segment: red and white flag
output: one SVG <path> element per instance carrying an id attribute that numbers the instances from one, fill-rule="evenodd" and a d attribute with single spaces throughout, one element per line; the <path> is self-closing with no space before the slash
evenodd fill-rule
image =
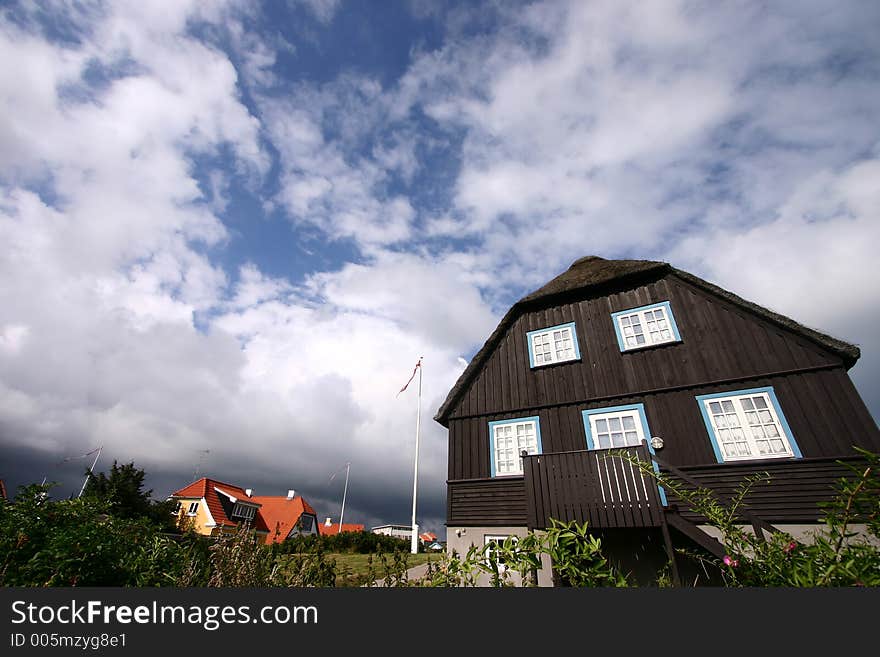
<path id="1" fill-rule="evenodd" d="M 401 388 L 397 394 L 398 396 L 407 389 L 408 386 L 412 381 L 416 374 L 416 373 L 421 365 L 421 357 L 416 364 L 414 368 L 413 372 L 411 376 L 405 385 Z"/>

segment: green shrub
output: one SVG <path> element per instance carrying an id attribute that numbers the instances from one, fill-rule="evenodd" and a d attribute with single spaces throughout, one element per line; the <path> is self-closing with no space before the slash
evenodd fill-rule
<path id="1" fill-rule="evenodd" d="M 396 537 L 364 531 L 326 535 L 303 535 L 291 537 L 279 544 L 278 550 L 283 553 L 296 552 L 307 552 L 314 549 L 318 546 L 325 552 L 336 553 L 376 554 L 386 553 L 391 554 L 398 550 L 409 551 L 411 542 Z"/>
<path id="2" fill-rule="evenodd" d="M 0 500 L 0 586 L 151 586 L 172 584 L 181 565 L 183 552 L 181 545 L 163 534 L 160 527 L 145 517 L 124 518 L 111 515 L 111 505 L 105 500 L 90 498 L 54 501 L 47 495 L 52 485 L 43 486 L 34 485 L 21 488 L 14 503 Z"/>
<path id="3" fill-rule="evenodd" d="M 689 556 L 702 562 L 707 569 L 719 574 L 725 586 L 766 587 L 770 586 L 807 587 L 880 586 L 880 457 L 867 451 L 856 448 L 866 461 L 860 467 L 844 463 L 853 473 L 852 477 L 841 478 L 836 485 L 836 494 L 830 502 L 822 505 L 824 526 L 817 529 L 810 541 L 802 542 L 783 532 L 775 532 L 765 537 L 744 529 L 741 517 L 749 491 L 758 481 L 770 481 L 766 473 L 745 477 L 730 501 L 723 503 L 708 489 L 686 489 L 676 480 L 655 472 L 650 464 L 634 460 L 622 452 L 620 456 L 636 463 L 644 472 L 657 478 L 660 484 L 672 491 L 720 532 L 725 554 L 721 559 L 711 558 L 701 553 L 685 552 Z M 859 535 L 851 529 L 855 522 L 866 524 L 866 533 Z"/>

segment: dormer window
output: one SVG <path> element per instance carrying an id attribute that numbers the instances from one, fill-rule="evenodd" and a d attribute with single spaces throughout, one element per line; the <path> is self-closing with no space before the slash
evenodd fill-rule
<path id="1" fill-rule="evenodd" d="M 622 352 L 668 343 L 682 341 L 668 301 L 659 303 L 612 313 L 612 317 L 619 346 Z"/>
<path id="2" fill-rule="evenodd" d="M 190 503 L 187 512 L 187 516 L 195 516 L 197 513 L 199 505 L 199 501 L 195 501 Z"/>
<path id="3" fill-rule="evenodd" d="M 575 330 L 574 322 L 527 332 L 530 366 L 533 368 L 556 363 L 580 359 L 580 352 Z"/>
<path id="4" fill-rule="evenodd" d="M 300 518 L 297 523 L 296 528 L 300 533 L 313 533 L 313 528 L 315 524 L 315 518 L 310 515 L 303 514 Z"/>
<path id="5" fill-rule="evenodd" d="M 232 517 L 246 520 L 250 520 L 254 518 L 256 510 L 256 507 L 239 503 L 236 503 L 232 512 Z"/>

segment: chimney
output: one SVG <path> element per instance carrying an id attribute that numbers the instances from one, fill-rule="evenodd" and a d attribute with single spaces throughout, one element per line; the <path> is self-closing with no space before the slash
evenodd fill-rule
<path id="1" fill-rule="evenodd" d="M 252 489 L 250 488 L 246 489 L 245 488 L 245 492 L 248 498 L 252 496 Z"/>
<path id="2" fill-rule="evenodd" d="M 331 518 L 329 517 L 327 517 L 325 522 L 325 526 L 330 526 L 332 525 Z"/>
<path id="3" fill-rule="evenodd" d="M 290 489 L 289 491 L 288 489 L 287 498 L 288 500 L 292 500 L 295 496 L 295 491 L 294 489 Z"/>

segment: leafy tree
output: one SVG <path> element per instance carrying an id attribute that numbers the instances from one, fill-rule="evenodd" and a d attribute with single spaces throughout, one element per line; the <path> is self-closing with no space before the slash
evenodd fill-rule
<path id="1" fill-rule="evenodd" d="M 157 525 L 146 517 L 132 518 L 113 517 L 109 502 L 95 497 L 55 501 L 47 495 L 52 485 L 33 485 L 20 488 L 15 503 L 0 500 L 0 586 L 152 586 L 173 584 L 177 571 L 182 568 L 185 546 L 166 537 Z"/>
<path id="2" fill-rule="evenodd" d="M 155 502 L 151 499 L 152 490 L 143 490 L 145 471 L 136 467 L 133 462 L 121 465 L 114 461 L 108 476 L 101 472 L 96 475 L 89 472 L 83 496 L 104 501 L 109 505 L 110 513 L 119 518 L 148 518 L 170 532 L 175 526 L 172 514 L 174 503 L 170 501 Z"/>

